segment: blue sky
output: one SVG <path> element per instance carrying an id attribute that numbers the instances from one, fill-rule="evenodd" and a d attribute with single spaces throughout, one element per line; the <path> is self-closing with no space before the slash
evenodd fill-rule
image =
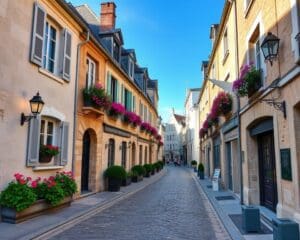
<path id="1" fill-rule="evenodd" d="M 166 122 L 172 107 L 179 113 L 183 113 L 186 90 L 188 88 L 200 87 L 202 82 L 201 61 L 207 60 L 211 49 L 211 42 L 209 38 L 209 30 L 212 23 L 219 23 L 224 2 L 224 0 L 189 0 L 185 1 L 165 0 L 115 0 L 117 7 L 117 18 L 116 27 L 121 28 L 125 44 L 125 48 L 134 48 L 136 51 L 137 59 L 140 65 L 144 67 L 148 67 L 149 76 L 153 79 L 158 79 L 159 83 L 159 113 Z M 74 7 L 86 3 L 98 16 L 100 12 L 100 3 L 104 1 L 94 0 L 70 0 Z"/>

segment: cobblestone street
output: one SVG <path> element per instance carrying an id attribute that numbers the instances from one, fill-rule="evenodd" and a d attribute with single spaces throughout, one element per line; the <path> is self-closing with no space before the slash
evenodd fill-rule
<path id="1" fill-rule="evenodd" d="M 111 240 L 152 239 L 170 239 L 174 240 L 193 239 L 209 240 L 218 239 L 230 239 L 227 233 L 205 195 L 196 183 L 191 175 L 190 171 L 180 167 L 168 167 L 167 174 L 157 182 L 118 204 L 110 208 L 105 210 L 51 238 L 52 239 L 107 239 Z"/>

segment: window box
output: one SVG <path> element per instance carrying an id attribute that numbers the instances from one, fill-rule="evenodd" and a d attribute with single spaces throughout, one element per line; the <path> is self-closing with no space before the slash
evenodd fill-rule
<path id="1" fill-rule="evenodd" d="M 14 209 L 6 207 L 2 207 L 1 210 L 2 221 L 4 222 L 16 224 L 40 215 L 48 213 L 48 212 L 70 206 L 72 201 L 72 197 L 65 197 L 61 202 L 59 205 L 53 206 L 45 201 L 44 199 L 39 200 L 29 207 L 19 212 L 18 212 Z"/>

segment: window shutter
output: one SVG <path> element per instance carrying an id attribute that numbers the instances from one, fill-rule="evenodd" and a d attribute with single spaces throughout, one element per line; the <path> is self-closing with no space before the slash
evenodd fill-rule
<path id="1" fill-rule="evenodd" d="M 61 133 L 61 141 L 60 152 L 61 150 L 60 157 L 60 165 L 64 166 L 65 165 L 67 164 L 68 160 L 68 149 L 69 131 L 69 123 L 67 122 L 62 122 L 61 127 L 62 128 Z"/>
<path id="2" fill-rule="evenodd" d="M 42 67 L 43 63 L 43 46 L 46 18 L 46 13 L 42 7 L 37 3 L 34 4 L 33 21 L 32 32 L 30 60 L 34 63 L 41 67 Z"/>
<path id="3" fill-rule="evenodd" d="M 107 94 L 111 96 L 111 76 L 110 72 L 107 72 L 106 86 Z"/>
<path id="4" fill-rule="evenodd" d="M 26 165 L 29 166 L 35 166 L 39 161 L 39 155 L 40 135 L 40 118 L 38 115 L 36 118 L 32 118 L 30 122 L 29 123 L 28 137 L 27 154 L 27 158 Z"/>
<path id="5" fill-rule="evenodd" d="M 135 96 L 132 96 L 132 111 L 135 112 L 136 112 L 136 101 Z"/>
<path id="6" fill-rule="evenodd" d="M 129 106 L 129 110 L 132 111 L 133 110 L 132 105 L 132 94 L 133 93 L 129 92 L 128 97 Z"/>
<path id="7" fill-rule="evenodd" d="M 124 106 L 125 104 L 125 89 L 123 83 L 122 85 L 122 89 L 121 87 L 122 95 L 121 102 Z"/>
<path id="8" fill-rule="evenodd" d="M 120 91 L 119 93 L 120 90 L 119 83 L 116 79 L 115 90 L 115 100 L 116 102 L 120 102 L 120 98 L 119 100 L 120 96 Z"/>
<path id="9" fill-rule="evenodd" d="M 64 31 L 64 47 L 63 64 L 63 71 L 62 78 L 67 81 L 70 81 L 71 69 L 71 43 L 72 45 L 71 38 L 71 34 L 66 28 Z"/>

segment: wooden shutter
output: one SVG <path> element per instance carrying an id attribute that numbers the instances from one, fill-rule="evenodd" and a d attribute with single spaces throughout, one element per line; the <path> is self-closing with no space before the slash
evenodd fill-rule
<path id="1" fill-rule="evenodd" d="M 39 160 L 39 156 L 40 136 L 40 118 L 38 115 L 36 118 L 32 118 L 30 122 L 29 123 L 27 147 L 27 158 L 26 165 L 29 166 L 34 166 L 38 164 Z"/>
<path id="2" fill-rule="evenodd" d="M 60 165 L 66 165 L 68 161 L 68 149 L 69 131 L 69 123 L 67 122 L 62 122 L 61 127 L 61 138 L 60 155 Z"/>
<path id="3" fill-rule="evenodd" d="M 135 112 L 136 112 L 136 100 L 134 94 L 132 97 L 132 111 Z"/>
<path id="4" fill-rule="evenodd" d="M 132 108 L 132 94 L 130 91 L 128 95 L 129 111 L 130 111 L 134 110 Z"/>
<path id="5" fill-rule="evenodd" d="M 107 72 L 106 87 L 107 94 L 111 96 L 111 76 L 110 72 Z"/>
<path id="6" fill-rule="evenodd" d="M 119 90 L 120 92 L 119 88 L 120 90 L 119 83 L 116 79 L 115 82 L 115 91 L 114 89 L 115 93 L 115 97 L 114 101 L 117 102 L 121 102 L 119 101 L 120 95 Z"/>
<path id="7" fill-rule="evenodd" d="M 67 81 L 70 81 L 71 69 L 71 43 L 72 45 L 71 38 L 72 40 L 71 34 L 66 28 L 64 31 L 64 46 L 63 63 L 63 71 L 62 78 Z"/>
<path id="8" fill-rule="evenodd" d="M 122 89 L 121 87 L 122 95 L 121 102 L 124 106 L 125 104 L 125 88 L 123 84 L 122 85 Z"/>
<path id="9" fill-rule="evenodd" d="M 33 19 L 32 34 L 31 45 L 31 49 L 30 60 L 34 63 L 41 67 L 42 67 L 43 63 L 43 48 L 44 36 L 46 20 L 46 13 L 42 7 L 37 3 L 34 4 Z"/>

